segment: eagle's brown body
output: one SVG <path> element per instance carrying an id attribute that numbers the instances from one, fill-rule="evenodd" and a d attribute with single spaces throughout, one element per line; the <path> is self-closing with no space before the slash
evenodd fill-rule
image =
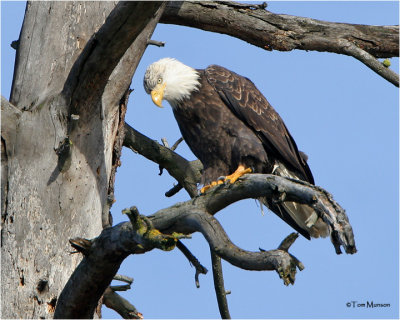
<path id="1" fill-rule="evenodd" d="M 160 107 L 162 99 L 169 101 L 184 139 L 194 154 L 200 159 L 204 166 L 202 183 L 206 184 L 233 173 L 239 168 L 251 168 L 254 173 L 270 173 L 302 180 L 314 184 L 314 180 L 305 158 L 299 151 L 294 140 L 280 117 L 262 94 L 250 80 L 220 66 L 212 65 L 203 70 L 195 70 L 173 59 L 165 58 L 153 64 L 147 70 L 144 79 L 145 90 L 152 95 L 153 101 Z M 330 235 L 329 227 L 322 221 L 311 207 L 293 202 L 276 203 L 264 197 L 261 201 L 287 223 L 307 238 Z"/>
<path id="2" fill-rule="evenodd" d="M 303 180 L 313 184 L 314 180 L 308 165 L 299 152 L 295 142 L 278 114 L 250 80 L 219 66 L 213 65 L 203 70 L 198 70 L 200 86 L 198 91 L 194 91 L 190 97 L 173 106 L 173 111 L 184 139 L 194 154 L 200 159 L 204 166 L 202 183 L 206 184 L 232 173 L 237 169 L 240 164 L 251 168 L 256 173 L 274 173 Z M 290 204 L 286 205 L 276 204 L 263 198 L 264 203 L 279 216 L 307 238 L 328 235 L 327 227 L 320 219 L 311 229 L 306 230 L 299 225 L 288 211 L 298 209 L 300 205 L 291 208 Z M 313 210 L 304 205 L 301 210 Z"/>
<path id="3" fill-rule="evenodd" d="M 251 81 L 232 72 L 222 67 L 213 65 L 204 70 L 198 70 L 200 77 L 201 90 L 193 92 L 189 99 L 184 100 L 173 108 L 174 114 L 184 138 L 193 152 L 202 162 L 204 166 L 203 183 L 208 183 L 223 175 L 233 173 L 240 163 L 252 168 L 255 173 L 271 173 L 276 160 L 280 160 L 301 179 L 314 184 L 313 176 L 307 164 L 301 157 L 294 141 L 280 117 Z"/>

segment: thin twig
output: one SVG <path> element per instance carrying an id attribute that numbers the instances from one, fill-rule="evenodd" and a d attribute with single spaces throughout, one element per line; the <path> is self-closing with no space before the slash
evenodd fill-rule
<path id="1" fill-rule="evenodd" d="M 378 60 L 373 56 L 353 43 L 347 40 L 341 39 L 339 42 L 343 48 L 344 52 L 349 55 L 357 59 L 367 66 L 372 70 L 394 85 L 399 87 L 399 76 L 397 73 L 386 67 Z"/>
<path id="2" fill-rule="evenodd" d="M 282 241 L 278 247 L 279 251 L 280 250 L 288 251 L 290 247 L 295 241 L 298 238 L 299 234 L 294 232 L 293 232 Z"/>
<path id="3" fill-rule="evenodd" d="M 168 139 L 164 137 L 162 138 L 161 139 L 161 140 L 163 144 L 165 147 L 170 149 L 169 144 L 167 140 Z"/>
<path id="4" fill-rule="evenodd" d="M 71 246 L 79 252 L 80 252 L 84 255 L 89 255 L 92 245 L 92 240 L 87 239 L 78 237 L 69 240 Z"/>
<path id="5" fill-rule="evenodd" d="M 214 250 L 210 246 L 210 251 L 212 262 L 212 269 L 213 273 L 214 285 L 215 290 L 219 309 L 220 313 L 222 319 L 231 319 L 229 311 L 227 299 L 226 297 L 227 293 L 224 286 L 224 281 L 222 267 L 221 258 L 216 254 Z"/>
<path id="6" fill-rule="evenodd" d="M 174 144 L 170 149 L 173 151 L 175 151 L 179 144 L 184 140 L 183 137 L 180 137 Z"/>
<path id="7" fill-rule="evenodd" d="M 116 280 L 128 283 L 128 284 L 132 284 L 134 280 L 133 278 L 129 277 L 124 275 L 116 274 L 113 279 Z"/>
<path id="8" fill-rule="evenodd" d="M 167 197 L 171 197 L 175 195 L 177 193 L 182 189 L 183 189 L 183 186 L 179 183 L 178 183 L 165 193 L 166 198 Z"/>
<path id="9" fill-rule="evenodd" d="M 126 284 L 128 285 L 124 285 L 110 286 L 110 288 L 114 291 L 126 291 L 130 289 L 131 289 L 131 288 L 130 284 Z"/>
<path id="10" fill-rule="evenodd" d="M 198 278 L 199 274 L 207 274 L 208 271 L 198 260 L 189 250 L 181 241 L 178 241 L 176 246 L 185 256 L 189 261 L 195 268 L 196 269 L 195 278 L 196 287 L 199 288 L 200 286 Z"/>
<path id="11" fill-rule="evenodd" d="M 154 45 L 159 47 L 163 47 L 165 46 L 165 42 L 153 40 L 149 39 L 147 42 L 148 45 Z"/>
<path id="12" fill-rule="evenodd" d="M 144 319 L 141 313 L 137 311 L 137 310 L 129 301 L 122 297 L 109 287 L 105 291 L 103 297 L 103 304 L 120 314 L 123 319 Z"/>
<path id="13" fill-rule="evenodd" d="M 183 138 L 182 137 L 177 140 L 171 148 L 166 138 L 164 137 L 165 138 L 161 138 L 161 140 L 163 144 L 163 146 L 171 150 L 172 151 L 174 151 L 183 140 Z M 183 188 L 181 187 L 182 188 L 172 190 L 172 189 L 169 191 L 167 191 L 166 196 L 169 197 L 173 196 L 175 194 Z M 164 168 L 160 165 L 159 166 L 159 175 L 161 176 Z M 170 194 L 172 195 L 167 195 L 167 193 Z M 172 193 L 173 192 L 175 193 Z"/>

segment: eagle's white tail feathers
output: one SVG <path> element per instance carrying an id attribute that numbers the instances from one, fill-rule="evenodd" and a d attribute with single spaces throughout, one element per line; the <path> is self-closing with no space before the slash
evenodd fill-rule
<path id="1" fill-rule="evenodd" d="M 296 223 L 300 227 L 305 230 L 309 233 L 311 237 L 315 238 L 322 237 L 327 237 L 330 233 L 329 226 L 319 218 L 316 212 L 310 207 L 308 205 L 300 204 L 293 202 L 283 202 L 281 205 L 284 207 L 291 217 Z M 293 178 L 295 179 L 299 179 L 296 175 L 291 172 L 284 166 L 278 163 L 274 167 L 273 173 L 280 176 Z"/>

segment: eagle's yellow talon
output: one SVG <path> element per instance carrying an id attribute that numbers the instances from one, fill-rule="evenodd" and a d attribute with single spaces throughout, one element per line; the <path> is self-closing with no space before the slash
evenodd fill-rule
<path id="1" fill-rule="evenodd" d="M 211 185 L 207 185 L 203 187 L 200 189 L 200 194 L 204 194 L 206 191 L 212 187 Z"/>
<path id="2" fill-rule="evenodd" d="M 230 175 L 225 178 L 225 181 L 230 180 L 230 183 L 233 184 L 236 180 L 242 176 L 247 173 L 251 173 L 252 171 L 252 169 L 250 168 L 246 168 L 242 165 L 239 165 L 239 166 L 236 171 L 232 174 Z"/>
<path id="3" fill-rule="evenodd" d="M 245 174 L 247 173 L 251 173 L 253 169 L 249 168 L 246 168 L 242 165 L 240 165 L 234 173 L 216 181 L 212 181 L 209 185 L 207 185 L 200 189 L 200 193 L 202 194 L 214 186 L 222 184 L 228 181 L 232 184 L 239 178 Z"/>

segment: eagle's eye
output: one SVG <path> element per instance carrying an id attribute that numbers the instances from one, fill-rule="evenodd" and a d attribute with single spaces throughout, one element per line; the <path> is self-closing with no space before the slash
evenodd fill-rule
<path id="1" fill-rule="evenodd" d="M 157 83 L 160 84 L 162 83 L 162 79 L 160 78 L 158 78 Z"/>

